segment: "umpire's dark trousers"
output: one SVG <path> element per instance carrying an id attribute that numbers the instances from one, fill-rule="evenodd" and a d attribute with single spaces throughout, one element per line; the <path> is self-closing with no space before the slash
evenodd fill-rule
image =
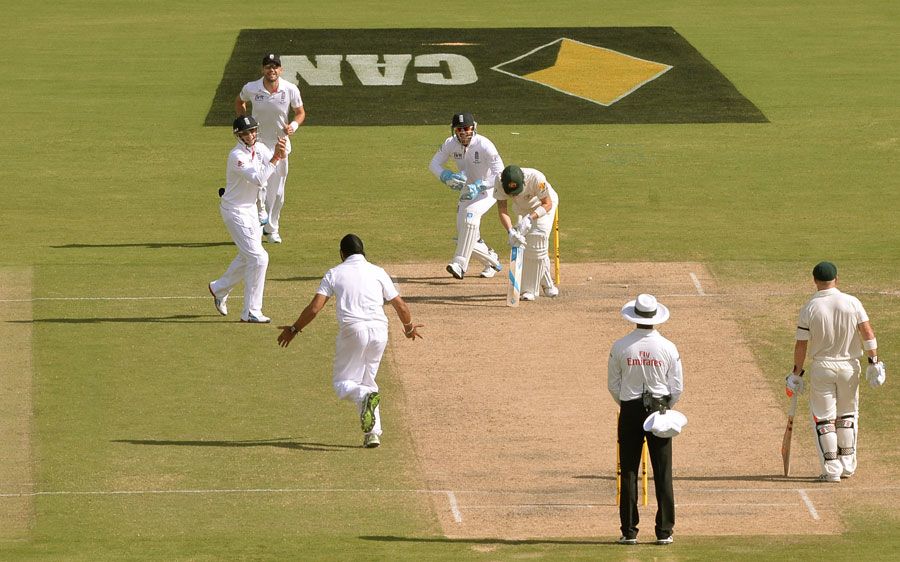
<path id="1" fill-rule="evenodd" d="M 621 474 L 620 518 L 622 535 L 627 538 L 636 538 L 638 533 L 639 514 L 638 509 L 638 476 L 644 436 L 646 436 L 653 473 L 656 494 L 657 508 L 655 530 L 657 540 L 672 536 L 675 518 L 675 510 L 672 480 L 672 438 L 660 438 L 643 430 L 643 423 L 649 413 L 645 408 L 641 399 L 621 402 L 618 432 Z"/>

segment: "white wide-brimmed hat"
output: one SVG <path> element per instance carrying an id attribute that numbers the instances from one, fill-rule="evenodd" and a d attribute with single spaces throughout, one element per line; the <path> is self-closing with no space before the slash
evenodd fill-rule
<path id="1" fill-rule="evenodd" d="M 652 325 L 660 324 L 666 322 L 669 317 L 669 312 L 668 308 L 658 303 L 656 299 L 653 295 L 645 294 L 641 294 L 634 300 L 630 301 L 624 305 L 621 311 L 622 317 L 629 321 L 637 324 Z"/>
<path id="2" fill-rule="evenodd" d="M 660 414 L 657 410 L 647 417 L 643 425 L 644 431 L 648 431 L 661 438 L 669 438 L 677 436 L 687 424 L 687 418 L 680 412 L 673 410 L 667 410 L 664 414 Z"/>

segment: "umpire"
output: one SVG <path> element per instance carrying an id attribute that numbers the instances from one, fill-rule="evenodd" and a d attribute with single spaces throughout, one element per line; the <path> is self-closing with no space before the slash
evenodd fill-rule
<path id="1" fill-rule="evenodd" d="M 638 473 L 644 439 L 646 436 L 653 472 L 657 504 L 655 527 L 656 544 L 664 545 L 672 543 L 675 518 L 675 506 L 672 479 L 672 449 L 671 438 L 662 438 L 643 430 L 644 420 L 654 411 L 663 411 L 677 402 L 683 390 L 683 377 L 680 357 L 676 346 L 660 334 L 654 327 L 668 320 L 670 311 L 649 294 L 643 294 L 625 304 L 621 311 L 622 317 L 636 325 L 633 331 L 614 343 L 608 360 L 608 388 L 615 402 L 620 405 L 618 433 L 621 474 L 621 496 L 619 509 L 622 535 L 618 542 L 622 544 L 636 544 L 639 529 L 638 494 Z"/>

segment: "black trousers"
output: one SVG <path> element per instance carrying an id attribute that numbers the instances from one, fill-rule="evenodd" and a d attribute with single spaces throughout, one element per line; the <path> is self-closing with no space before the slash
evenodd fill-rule
<path id="1" fill-rule="evenodd" d="M 672 479 L 672 438 L 660 438 L 643 430 L 643 422 L 650 413 L 644 407 L 642 399 L 621 402 L 618 433 L 621 473 L 621 493 L 619 510 L 622 536 L 636 539 L 638 532 L 639 515 L 638 508 L 638 477 L 644 436 L 646 436 L 655 485 L 657 508 L 655 527 L 655 534 L 658 539 L 672 536 L 675 519 L 675 509 Z"/>

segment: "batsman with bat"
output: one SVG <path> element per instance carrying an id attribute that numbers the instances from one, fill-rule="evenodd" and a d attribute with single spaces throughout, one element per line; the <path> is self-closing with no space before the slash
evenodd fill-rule
<path id="1" fill-rule="evenodd" d="M 514 266 L 523 258 L 520 292 L 519 297 L 522 301 L 533 301 L 542 291 L 544 296 L 553 298 L 559 294 L 551 273 L 549 253 L 549 238 L 553 231 L 554 219 L 559 203 L 558 196 L 542 172 L 535 169 L 511 165 L 504 168 L 500 176 L 500 189 L 494 190 L 501 225 L 509 234 L 508 242 L 511 247 L 510 279 L 512 284 Z M 513 226 L 511 216 L 518 217 L 517 223 Z M 512 302 L 512 287 L 508 304 L 515 306 Z M 511 215 L 509 206 L 511 200 L 513 208 Z M 513 257 L 519 258 L 513 262 Z"/>
<path id="2" fill-rule="evenodd" d="M 858 405 L 861 368 L 859 357 L 867 355 L 866 379 L 874 389 L 883 385 L 886 377 L 884 365 L 877 357 L 877 342 L 867 314 L 860 301 L 854 296 L 841 292 L 837 287 L 837 267 L 828 261 L 816 265 L 813 270 L 813 281 L 818 291 L 800 311 L 797 326 L 793 368 L 786 378 L 786 393 L 795 400 L 805 387 L 803 366 L 808 354 L 811 359 L 809 369 L 810 407 L 821 469 L 820 481 L 836 483 L 855 474 L 857 466 L 856 448 L 858 429 Z M 789 469 L 789 438 L 785 436 L 788 451 L 785 457 L 785 474 Z"/>

